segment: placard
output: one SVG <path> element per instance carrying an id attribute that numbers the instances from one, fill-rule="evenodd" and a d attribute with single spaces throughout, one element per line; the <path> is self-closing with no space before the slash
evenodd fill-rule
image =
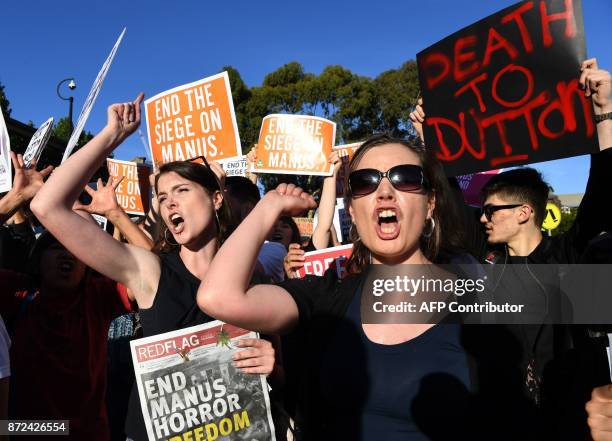
<path id="1" fill-rule="evenodd" d="M 80 136 L 94 104 L 101 89 L 106 76 L 119 46 L 126 31 L 126 28 L 124 28 L 98 74 L 92 86 L 84 104 L 76 124 L 69 140 L 62 159 L 62 163 L 68 158 L 76 146 Z"/>
<path id="2" fill-rule="evenodd" d="M 265 117 L 262 122 L 256 154 L 257 160 L 252 166 L 251 172 L 260 173 L 293 174 L 331 176 L 333 167 L 328 161 L 335 140 L 336 124 L 323 118 L 312 116 L 280 114 L 273 114 Z"/>
<path id="3" fill-rule="evenodd" d="M 311 275 L 322 276 L 333 263 L 334 266 L 339 278 L 343 278 L 347 275 L 346 270 L 346 263 L 352 252 L 352 244 L 328 248 L 311 252 L 305 253 L 304 256 L 305 257 L 304 266 L 297 271 L 298 277 L 304 277 L 307 275 Z"/>
<path id="4" fill-rule="evenodd" d="M 581 0 L 545 0 L 520 2 L 455 33 L 418 54 L 417 58 L 426 119 L 423 126 L 426 144 L 435 150 L 436 156 L 443 162 L 447 175 L 454 176 L 497 168 L 557 159 L 598 151 L 598 144 L 591 103 L 579 86 L 580 67 L 586 56 Z"/>
<path id="5" fill-rule="evenodd" d="M 241 147 L 227 71 L 222 73 L 165 91 L 145 101 L 145 113 L 150 151 L 153 162 L 156 169 L 162 164 L 174 161 L 181 161 L 203 156 L 210 162 L 242 155 Z"/>
<path id="6" fill-rule="evenodd" d="M 148 212 L 149 206 L 149 176 L 150 172 L 149 167 L 144 164 L 138 164 L 134 162 L 124 161 L 107 158 L 107 165 L 109 176 L 117 178 L 123 177 L 123 179 L 116 188 L 115 192 L 118 203 L 126 213 L 134 215 L 144 215 Z"/>
<path id="7" fill-rule="evenodd" d="M 24 153 L 23 157 L 24 167 L 29 168 L 33 163 L 38 162 L 42 153 L 48 142 L 52 133 L 54 118 L 50 117 L 39 127 L 32 137 Z"/>
<path id="8" fill-rule="evenodd" d="M 0 109 L 0 193 L 2 193 L 10 191 L 12 187 L 12 164 L 10 154 L 10 140 L 2 111 Z"/>

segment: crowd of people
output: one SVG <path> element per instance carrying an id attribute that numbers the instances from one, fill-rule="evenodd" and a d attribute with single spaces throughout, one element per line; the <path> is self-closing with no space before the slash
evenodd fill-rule
<path id="1" fill-rule="evenodd" d="M 277 439 L 316 440 L 439 440 L 462 439 L 553 440 L 612 439 L 612 388 L 606 355 L 589 327 L 573 325 L 496 325 L 364 323 L 359 312 L 366 271 L 370 265 L 473 263 L 527 271 L 526 283 L 546 291 L 549 286 L 530 271 L 530 264 L 610 263 L 612 224 L 608 206 L 612 160 L 612 119 L 597 123 L 600 151 L 592 155 L 589 179 L 575 222 L 568 232 L 551 238 L 541 233 L 550 188 L 534 168 L 522 167 L 495 175 L 482 190 L 482 209 L 476 212 L 464 204 L 455 180 L 447 177 L 420 130 L 427 116 L 420 102 L 410 117 L 422 140 L 404 140 L 379 133 L 364 141 L 347 165 L 335 152 L 329 159 L 334 173 L 323 180 L 319 200 L 292 184 L 282 184 L 261 196 L 254 176 L 225 178 L 222 166 L 203 157 L 163 164 L 152 177 L 152 200 L 150 213 L 137 224 L 120 208 L 115 197 L 116 179 L 90 187 L 88 182 L 109 154 L 140 126 L 143 94 L 132 102 L 110 105 L 106 127 L 56 169 L 24 166 L 22 156 L 13 153 L 14 187 L 0 199 L 0 315 L 0 419 L 70 420 L 70 440 L 147 440 L 147 434 L 126 341 L 218 320 L 261 333 L 261 338 L 244 340 L 234 358 L 235 366 L 250 375 L 268 375 Z M 332 267 L 322 276 L 297 277 L 305 252 L 339 245 L 333 225 L 337 175 L 346 166 L 345 203 L 352 221 L 350 238 L 353 248 L 342 279 Z M 584 61 L 578 76 L 596 116 L 612 112 L 610 75 L 591 60 Z M 302 243 L 294 219 L 318 207 L 318 222 L 308 245 Z M 114 226 L 114 236 L 98 227 L 90 214 L 104 215 Z M 36 238 L 32 227 L 35 222 L 45 228 Z M 524 289 L 508 280 L 507 292 Z"/>

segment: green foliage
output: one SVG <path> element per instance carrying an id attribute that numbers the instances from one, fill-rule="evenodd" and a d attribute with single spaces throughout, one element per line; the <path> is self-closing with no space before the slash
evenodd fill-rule
<path id="1" fill-rule="evenodd" d="M 319 75 L 306 72 L 299 62 L 290 62 L 265 76 L 262 85 L 250 88 L 246 86 L 238 71 L 230 66 L 223 67 L 229 75 L 243 148 L 246 153 L 257 141 L 262 120 L 267 115 L 273 113 L 288 113 L 314 115 L 325 117 L 337 123 L 337 143 L 345 143 L 363 140 L 374 133 L 385 132 L 404 137 L 411 134 L 411 126 L 408 116 L 413 107 L 417 97 L 419 88 L 417 66 L 413 60 L 405 62 L 399 69 L 392 69 L 382 73 L 374 79 L 357 75 L 346 68 L 338 65 L 326 66 Z"/>
<path id="2" fill-rule="evenodd" d="M 68 117 L 64 117 L 57 120 L 53 128 L 53 135 L 64 143 L 67 144 L 70 138 L 72 132 L 70 127 L 70 123 Z M 77 145 L 75 149 L 80 148 L 93 138 L 93 134 L 87 131 L 83 131 L 80 136 Z"/>
<path id="3" fill-rule="evenodd" d="M 556 229 L 552 230 L 552 236 L 556 236 L 564 233 L 568 231 L 572 226 L 576 217 L 578 210 L 577 208 L 570 208 L 570 214 L 562 213 L 561 217 L 561 221 L 559 225 Z"/>
<path id="4" fill-rule="evenodd" d="M 5 118 L 10 117 L 12 109 L 10 107 L 10 103 L 6 95 L 4 90 L 5 86 L 0 83 L 0 107 Z"/>

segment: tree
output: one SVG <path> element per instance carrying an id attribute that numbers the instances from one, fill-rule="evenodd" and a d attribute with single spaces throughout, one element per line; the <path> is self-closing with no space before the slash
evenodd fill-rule
<path id="1" fill-rule="evenodd" d="M 68 117 L 65 117 L 58 119 L 53 128 L 53 135 L 60 140 L 67 144 L 69 140 L 72 133 L 70 126 L 70 122 Z M 92 133 L 84 131 L 80 134 L 75 151 L 76 151 L 94 137 Z"/>
<path id="2" fill-rule="evenodd" d="M 12 110 L 10 107 L 10 103 L 6 95 L 4 90 L 5 86 L 0 83 L 0 107 L 2 111 L 5 118 L 6 118 L 10 117 Z"/>

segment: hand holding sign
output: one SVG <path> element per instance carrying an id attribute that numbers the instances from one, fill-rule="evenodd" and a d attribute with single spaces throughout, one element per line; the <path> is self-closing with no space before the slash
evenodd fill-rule
<path id="1" fill-rule="evenodd" d="M 275 359 L 275 353 L 274 349 L 269 341 L 261 339 L 254 339 L 247 338 L 236 341 L 235 346 L 241 348 L 245 349 L 233 355 L 234 366 L 241 369 L 244 373 L 270 375 L 274 369 Z"/>
<path id="2" fill-rule="evenodd" d="M 581 66 L 581 74 L 579 82 L 582 88 L 585 89 L 585 97 L 592 97 L 595 113 L 596 115 L 606 113 L 612 111 L 612 103 L 610 99 L 610 95 L 612 91 L 611 82 L 611 76 L 609 72 L 598 68 L 597 61 L 594 57 L 583 62 Z"/>
<path id="3" fill-rule="evenodd" d="M 76 210 L 82 210 L 90 214 L 96 214 L 108 218 L 110 213 L 116 210 L 121 210 L 121 208 L 118 204 L 116 197 L 115 191 L 123 179 L 123 177 L 119 178 L 119 179 L 110 176 L 105 186 L 100 178 L 99 180 L 98 178 L 96 190 L 88 186 L 85 187 L 85 191 L 93 198 L 89 205 L 84 205 L 78 202 L 74 204 L 73 209 Z"/>
<path id="4" fill-rule="evenodd" d="M 15 174 L 13 184 L 13 191 L 21 197 L 25 201 L 31 200 L 42 186 L 46 177 L 50 174 L 53 169 L 53 166 L 49 166 L 39 172 L 36 169 L 36 162 L 32 162 L 30 168 L 25 168 L 23 158 L 21 154 L 18 155 L 11 151 L 11 158 L 13 165 Z"/>
<path id="5" fill-rule="evenodd" d="M 305 252 L 298 243 L 293 243 L 289 245 L 288 252 L 284 259 L 284 268 L 286 275 L 290 278 L 296 278 L 300 276 L 296 273 L 299 269 L 303 268 L 305 258 L 304 256 Z"/>
<path id="6" fill-rule="evenodd" d="M 275 190 L 269 191 L 264 198 L 270 200 L 281 209 L 279 215 L 297 216 L 308 210 L 316 207 L 317 205 L 312 196 L 301 188 L 291 184 L 281 183 Z"/>
<path id="7" fill-rule="evenodd" d="M 122 103 L 114 104 L 109 107 L 107 112 L 108 118 L 107 126 L 102 130 L 109 132 L 112 137 L 114 145 L 118 145 L 133 133 L 137 129 L 140 124 L 141 118 L 141 104 L 144 98 L 144 93 L 141 92 L 132 103 Z"/>
<path id="8" fill-rule="evenodd" d="M 590 401 L 586 405 L 586 409 L 588 416 L 588 424 L 591 431 L 591 436 L 594 441 L 612 441 L 612 385 L 609 384 L 593 389 Z"/>

